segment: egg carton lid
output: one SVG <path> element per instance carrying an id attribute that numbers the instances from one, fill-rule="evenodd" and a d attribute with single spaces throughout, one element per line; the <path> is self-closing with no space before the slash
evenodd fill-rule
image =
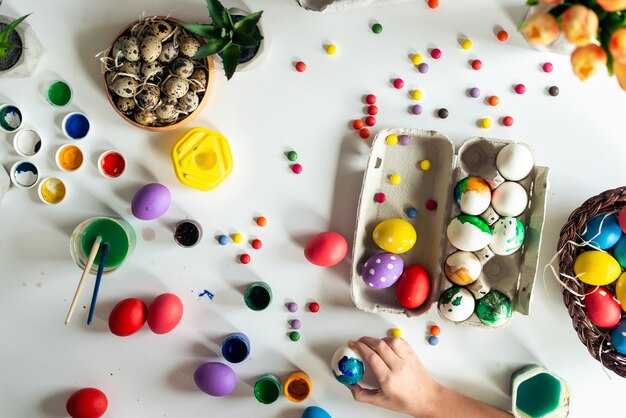
<path id="1" fill-rule="evenodd" d="M 513 142 L 521 144 L 532 150 L 528 145 L 520 142 L 474 137 L 464 140 L 457 153 L 451 140 L 438 132 L 417 129 L 391 128 L 381 130 L 374 139 L 362 186 L 357 213 L 351 271 L 351 296 L 357 308 L 369 312 L 385 312 L 415 316 L 423 314 L 438 300 L 439 294 L 452 285 L 443 274 L 443 264 L 447 256 L 456 249 L 448 243 L 446 232 L 448 221 L 460 213 L 452 199 L 452 189 L 459 180 L 470 175 L 482 177 L 498 184 L 504 181 L 495 168 L 495 157 L 501 148 Z M 515 254 L 504 257 L 496 256 L 485 264 L 479 280 L 484 280 L 490 288 L 503 292 L 511 299 L 513 310 L 528 316 L 537 268 L 545 211 L 549 168 L 535 165 L 529 176 L 520 182 L 529 192 L 529 207 L 519 218 L 526 227 L 526 236 L 523 247 Z M 369 256 L 381 252 L 372 239 L 372 231 L 379 222 L 391 218 L 405 219 L 414 226 L 418 234 L 417 242 L 411 250 L 401 255 L 406 265 L 418 263 L 427 270 L 431 283 L 431 290 L 426 302 L 416 309 L 408 309 L 400 306 L 395 293 L 395 286 L 385 289 L 372 289 L 365 285 L 360 275 L 361 266 Z M 409 145 L 387 146 L 385 139 L 390 134 L 411 136 Z M 392 186 L 387 179 L 389 174 L 399 173 L 402 178 L 401 186 Z M 382 205 L 373 201 L 374 193 L 383 191 L 388 198 Z M 406 217 L 405 209 L 412 206 L 418 209 L 418 216 L 413 219 Z M 464 324 L 486 327 L 474 314 Z M 431 160 L 431 170 L 420 171 L 419 162 L 425 159 Z M 423 204 L 431 199 L 438 203 L 437 210 L 428 211 Z"/>

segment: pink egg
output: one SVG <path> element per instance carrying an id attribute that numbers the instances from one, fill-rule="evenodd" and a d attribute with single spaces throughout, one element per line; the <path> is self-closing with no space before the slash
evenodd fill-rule
<path id="1" fill-rule="evenodd" d="M 183 312 L 183 306 L 181 301 L 176 295 L 169 293 L 164 293 L 155 298 L 148 308 L 147 320 L 149 328 L 156 334 L 163 334 L 168 333 L 176 327 L 182 318 Z"/>
<path id="2" fill-rule="evenodd" d="M 169 209 L 171 201 L 171 195 L 167 187 L 159 183 L 151 183 L 144 186 L 138 190 L 133 198 L 131 206 L 132 212 L 135 217 L 141 220 L 152 220 L 160 217 Z"/>
<path id="3" fill-rule="evenodd" d="M 398 280 L 396 286 L 396 295 L 401 305 L 406 308 L 413 309 L 422 305 L 428 298 L 430 291 L 430 282 L 428 274 L 424 268 L 418 264 L 413 264 L 405 269 L 401 276 Z"/>
<path id="4" fill-rule="evenodd" d="M 626 233 L 626 205 L 625 207 L 621 209 L 618 215 L 618 223 L 623 233 Z"/>
<path id="5" fill-rule="evenodd" d="M 113 308 L 109 316 L 109 328 L 114 335 L 121 336 L 128 336 L 137 332 L 146 323 L 147 308 L 145 304 L 142 300 L 135 298 L 129 298 L 121 301 Z"/>
<path id="6" fill-rule="evenodd" d="M 619 302 L 614 297 L 613 293 L 603 287 L 590 287 L 586 292 L 586 294 L 583 300 L 587 312 L 592 323 L 601 328 L 613 328 L 619 323 L 621 316 L 621 310 Z"/>
<path id="7" fill-rule="evenodd" d="M 304 250 L 304 254 L 307 260 L 313 264 L 324 267 L 336 265 L 346 256 L 348 248 L 345 238 L 336 232 L 324 232 L 315 236 L 308 241 Z"/>

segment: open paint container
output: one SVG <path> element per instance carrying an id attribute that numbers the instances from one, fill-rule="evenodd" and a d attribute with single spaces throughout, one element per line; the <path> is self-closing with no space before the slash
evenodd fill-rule
<path id="1" fill-rule="evenodd" d="M 223 342 L 221 348 L 222 354 L 226 360 L 232 363 L 240 363 L 248 357 L 250 353 L 250 342 L 247 336 L 242 333 L 233 333 L 226 337 Z"/>
<path id="2" fill-rule="evenodd" d="M 19 129 L 22 124 L 22 114 L 19 108 L 16 106 L 8 104 L 0 105 L 0 130 L 9 133 L 14 132 Z"/>
<path id="3" fill-rule="evenodd" d="M 177 244 L 185 248 L 190 248 L 195 246 L 199 243 L 202 236 L 202 229 L 199 223 L 194 220 L 186 219 L 178 222 L 175 228 L 174 234 L 174 238 Z"/>
<path id="4" fill-rule="evenodd" d="M 48 102 L 53 106 L 58 107 L 62 107 L 68 105 L 71 101 L 73 96 L 73 92 L 69 84 L 61 80 L 56 80 L 51 82 L 46 92 L 46 98 Z"/>
<path id="5" fill-rule="evenodd" d="M 285 396 L 292 402 L 302 402 L 308 398 L 312 389 L 312 384 L 308 375 L 301 371 L 290 374 L 286 380 L 283 388 Z"/>
<path id="6" fill-rule="evenodd" d="M 38 190 L 38 194 L 41 200 L 46 204 L 54 205 L 60 203 L 65 199 L 67 192 L 66 187 L 63 181 L 58 178 L 51 177 L 47 177 L 42 180 L 39 185 Z"/>
<path id="7" fill-rule="evenodd" d="M 66 115 L 63 120 L 61 128 L 65 136 L 69 139 L 76 140 L 80 140 L 87 136 L 90 129 L 90 123 L 86 115 L 80 112 L 74 112 Z"/>
<path id="8" fill-rule="evenodd" d="M 17 161 L 12 167 L 10 171 L 10 177 L 12 182 L 16 187 L 24 189 L 29 189 L 35 186 L 39 178 L 39 171 L 36 165 L 28 161 Z"/>
<path id="9" fill-rule="evenodd" d="M 248 286 L 244 293 L 244 301 L 246 305 L 252 310 L 256 311 L 260 311 L 266 309 L 271 302 L 272 298 L 272 292 L 271 288 L 267 283 L 263 282 L 255 282 Z"/>
<path id="10" fill-rule="evenodd" d="M 84 161 L 84 157 L 83 153 L 79 147 L 75 145 L 71 144 L 67 144 L 60 147 L 57 152 L 55 158 L 58 167 L 62 170 L 68 172 L 72 172 L 76 171 L 82 167 Z"/>
<path id="11" fill-rule="evenodd" d="M 126 167 L 126 162 L 124 157 L 119 151 L 110 150 L 102 153 L 98 160 L 98 168 L 100 172 L 104 177 L 111 178 L 117 178 L 121 176 L 124 172 Z"/>
<path id="12" fill-rule="evenodd" d="M 254 396 L 260 403 L 265 404 L 270 404 L 276 401 L 280 397 L 281 387 L 280 380 L 275 376 L 271 374 L 264 374 L 257 380 L 254 386 Z"/>
<path id="13" fill-rule="evenodd" d="M 31 157 L 37 154 L 41 148 L 42 143 L 40 135 L 36 131 L 28 129 L 23 129 L 16 133 L 14 137 L 13 143 L 15 151 L 20 155 L 26 157 Z"/>

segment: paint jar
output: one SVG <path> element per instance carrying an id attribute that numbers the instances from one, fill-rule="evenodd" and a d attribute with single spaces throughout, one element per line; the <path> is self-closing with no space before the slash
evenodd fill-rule
<path id="1" fill-rule="evenodd" d="M 38 189 L 38 194 L 41 200 L 46 204 L 52 205 L 57 204 L 61 202 L 65 199 L 67 190 L 65 185 L 63 181 L 58 178 L 51 177 L 47 177 L 40 182 Z"/>
<path id="2" fill-rule="evenodd" d="M 256 399 L 261 403 L 266 404 L 270 404 L 276 401 L 280 397 L 281 387 L 280 380 L 275 376 L 271 374 L 264 374 L 257 380 L 254 386 L 254 394 Z"/>
<path id="3" fill-rule="evenodd" d="M 98 160 L 98 168 L 100 172 L 104 177 L 111 178 L 116 178 L 121 176 L 125 170 L 126 166 L 126 161 L 122 154 L 118 151 L 110 150 L 102 153 Z"/>
<path id="4" fill-rule="evenodd" d="M 73 92 L 70 86 L 65 82 L 61 80 L 54 80 L 49 86 L 46 92 L 46 98 L 48 102 L 53 106 L 58 107 L 62 107 L 68 105 L 71 101 L 73 96 Z"/>
<path id="5" fill-rule="evenodd" d="M 291 373 L 286 380 L 283 388 L 285 396 L 292 402 L 301 402 L 308 398 L 311 392 L 312 388 L 311 380 L 307 374 L 301 371 Z"/>
<path id="6" fill-rule="evenodd" d="M 222 354 L 227 361 L 231 363 L 240 363 L 248 357 L 250 353 L 250 342 L 247 336 L 242 333 L 233 333 L 226 337 L 223 342 L 221 348 Z"/>
<path id="7" fill-rule="evenodd" d="M 134 231 L 128 222 L 121 218 L 100 216 L 102 217 L 93 217 L 84 221 L 75 228 L 70 239 L 70 248 L 71 256 L 80 268 L 84 269 L 93 245 L 98 236 L 102 239 L 102 244 L 109 243 L 108 253 L 104 265 L 104 273 L 109 273 L 118 269 L 124 262 L 134 249 L 136 244 L 136 236 Z M 90 271 L 93 275 L 97 273 L 100 257 L 100 250 Z"/>
<path id="8" fill-rule="evenodd" d="M 82 152 L 78 146 L 71 144 L 66 144 L 59 148 L 56 154 L 55 160 L 59 168 L 64 171 L 68 172 L 72 172 L 76 171 L 82 167 L 84 161 L 84 157 Z"/>
<path id="9" fill-rule="evenodd" d="M 32 163 L 28 161 L 17 161 L 12 167 L 10 171 L 10 177 L 12 182 L 16 187 L 24 189 L 29 189 L 35 186 L 39 178 L 39 172 L 37 167 Z"/>
<path id="10" fill-rule="evenodd" d="M 244 293 L 244 299 L 246 306 L 252 310 L 256 311 L 260 311 L 266 309 L 271 302 L 272 298 L 272 294 L 271 287 L 267 283 L 263 282 L 255 282 L 248 286 Z"/>
<path id="11" fill-rule="evenodd" d="M 15 131 L 19 129 L 22 124 L 22 114 L 19 108 L 13 105 L 8 104 L 0 105 L 0 130 L 10 133 Z"/>
<path id="12" fill-rule="evenodd" d="M 202 229 L 200 225 L 197 221 L 189 219 L 181 221 L 176 225 L 174 233 L 174 238 L 177 244 L 185 248 L 190 248 L 196 246 L 199 242 L 202 236 Z"/>
<path id="13" fill-rule="evenodd" d="M 37 154 L 41 148 L 41 144 L 42 144 L 40 135 L 36 131 L 28 129 L 23 129 L 16 133 L 14 137 L 13 144 L 15 151 L 20 155 L 26 157 L 31 157 Z"/>
<path id="14" fill-rule="evenodd" d="M 62 122 L 62 130 L 64 134 L 68 139 L 77 140 L 83 139 L 88 133 L 90 128 L 90 124 L 88 118 L 83 113 L 79 112 L 74 112 L 66 115 Z"/>

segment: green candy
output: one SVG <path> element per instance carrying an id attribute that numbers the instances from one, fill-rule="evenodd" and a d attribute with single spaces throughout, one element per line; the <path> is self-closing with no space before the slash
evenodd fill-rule
<path id="1" fill-rule="evenodd" d="M 287 153 L 287 157 L 289 161 L 296 161 L 298 157 L 298 154 L 294 151 L 290 151 Z"/>
<path id="2" fill-rule="evenodd" d="M 376 34 L 380 34 L 382 32 L 383 28 L 381 24 L 377 23 L 373 25 L 372 26 L 372 32 Z"/>
<path id="3" fill-rule="evenodd" d="M 300 335 L 299 332 L 295 331 L 292 331 L 289 335 L 291 341 L 298 341 L 300 339 Z"/>

